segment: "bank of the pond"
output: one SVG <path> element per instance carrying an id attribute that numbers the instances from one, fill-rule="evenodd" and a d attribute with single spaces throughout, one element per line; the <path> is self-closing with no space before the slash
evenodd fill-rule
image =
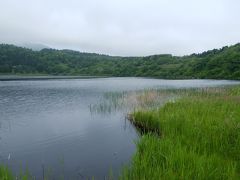
<path id="1" fill-rule="evenodd" d="M 195 91 L 187 93 L 181 98 L 173 102 L 169 102 L 157 110 L 151 110 L 134 112 L 131 117 L 134 124 L 144 130 L 143 134 L 137 145 L 137 152 L 133 158 L 131 166 L 125 168 L 120 179 L 240 179 L 240 91 L 240 87 L 233 88 Z"/>

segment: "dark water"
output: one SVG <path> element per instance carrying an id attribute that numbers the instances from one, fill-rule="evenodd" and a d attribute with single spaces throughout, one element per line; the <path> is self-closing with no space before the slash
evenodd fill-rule
<path id="1" fill-rule="evenodd" d="M 85 179 L 93 176 L 97 179 L 102 179 L 109 174 L 111 168 L 116 176 L 120 171 L 122 166 L 128 164 L 135 151 L 135 145 L 134 141 L 139 138 L 134 128 L 125 118 L 126 112 L 119 110 L 107 114 L 93 113 L 89 110 L 91 105 L 99 102 L 105 93 L 110 92 L 146 89 L 147 88 L 174 88 L 197 87 L 205 87 L 235 84 L 239 82 L 233 81 L 195 80 L 164 80 L 137 78 L 101 78 L 97 79 L 61 80 L 19 81 L 8 81 L 0 82 L 0 164 L 8 165 L 14 172 L 19 172 L 21 168 L 29 170 L 38 180 L 45 176 L 57 179 L 63 177 L 66 179 Z"/>

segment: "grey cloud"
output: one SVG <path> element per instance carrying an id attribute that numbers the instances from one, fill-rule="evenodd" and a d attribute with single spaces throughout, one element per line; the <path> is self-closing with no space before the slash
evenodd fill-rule
<path id="1" fill-rule="evenodd" d="M 171 53 L 177 55 L 189 54 L 236 43 L 240 41 L 240 14 L 239 9 L 240 5 L 240 1 L 236 0 L 134 0 L 91 0 L 87 1 L 79 0 L 20 0 L 0 0 L 0 43 L 39 43 L 58 48 L 68 48 L 82 51 L 95 52 L 116 55 L 144 55 L 166 53 Z"/>

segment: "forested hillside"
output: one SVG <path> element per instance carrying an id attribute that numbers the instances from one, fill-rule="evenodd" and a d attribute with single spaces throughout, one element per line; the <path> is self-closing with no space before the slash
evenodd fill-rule
<path id="1" fill-rule="evenodd" d="M 67 50 L 44 49 L 40 51 L 34 51 L 26 48 L 18 47 L 13 45 L 1 44 L 0 47 L 0 74 L 40 74 L 63 75 L 87 75 L 102 76 L 100 75 L 109 76 L 132 76 L 151 77 L 175 79 L 190 78 L 202 78 L 225 79 L 240 79 L 240 43 L 235 45 L 207 51 L 199 54 L 195 54 L 180 57 L 167 54 L 142 57 L 122 57 L 112 56 L 90 53 L 83 53 L 75 51 Z"/>

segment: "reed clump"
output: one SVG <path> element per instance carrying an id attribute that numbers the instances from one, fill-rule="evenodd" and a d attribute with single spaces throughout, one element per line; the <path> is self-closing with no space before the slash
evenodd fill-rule
<path id="1" fill-rule="evenodd" d="M 13 180 L 14 178 L 14 177 L 7 167 L 1 166 L 0 167 L 0 179 L 3 180 Z"/>
<path id="2" fill-rule="evenodd" d="M 192 90 L 184 92 L 183 97 L 175 101 L 166 103 L 163 107 L 153 110 L 142 110 L 132 113 L 131 118 L 132 123 L 143 130 L 142 136 L 137 144 L 137 152 L 133 158 L 131 166 L 124 168 L 122 175 L 120 179 L 240 179 L 240 103 L 239 99 L 240 95 L 240 87 L 233 88 Z"/>
<path id="3" fill-rule="evenodd" d="M 179 95 L 174 92 L 166 90 L 148 89 L 144 90 L 135 91 L 117 92 L 106 93 L 100 101 L 100 102 L 95 104 L 91 104 L 89 107 L 91 113 L 100 113 L 105 114 L 115 112 L 119 110 L 123 110 L 127 112 L 127 113 L 135 110 L 139 110 L 150 109 L 158 107 L 162 105 L 171 99 L 175 99 Z"/>

